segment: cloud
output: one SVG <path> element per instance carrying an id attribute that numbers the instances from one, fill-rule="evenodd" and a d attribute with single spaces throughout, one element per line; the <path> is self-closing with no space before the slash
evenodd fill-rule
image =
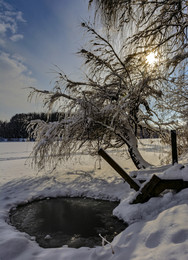
<path id="1" fill-rule="evenodd" d="M 0 73 L 8 71 L 7 72 L 11 71 L 11 75 L 10 73 L 9 78 L 19 75 L 19 76 L 23 74 L 23 73 L 27 71 L 27 67 L 23 64 L 24 59 L 22 59 L 16 56 L 17 55 L 12 55 L 8 53 L 4 52 L 1 52 L 0 55 Z M 6 77 L 6 76 L 7 75 L 3 76 Z"/>
<path id="2" fill-rule="evenodd" d="M 5 33 L 7 29 L 7 25 L 3 23 L 1 23 L 0 26 L 0 34 L 4 34 Z"/>
<path id="3" fill-rule="evenodd" d="M 28 103 L 27 100 L 28 92 L 27 87 L 32 86 L 36 86 L 37 82 L 32 76 L 32 73 L 24 63 L 24 59 L 20 56 L 14 55 L 4 52 L 0 52 L 0 79 L 1 77 L 0 86 L 0 106 L 1 116 L 3 115 L 4 118 L 0 118 L 2 120 L 9 118 L 15 114 L 25 112 L 30 112 L 36 110 L 36 107 L 32 104 Z"/>
<path id="4" fill-rule="evenodd" d="M 5 8 L 7 10 L 12 10 L 12 6 L 3 0 L 0 0 L 0 6 L 1 8 Z"/>
<path id="5" fill-rule="evenodd" d="M 36 85 L 36 81 L 31 72 L 23 57 L 17 54 L 13 43 L 23 39 L 24 35 L 20 34 L 18 31 L 20 23 L 24 23 L 26 22 L 23 17 L 23 13 L 19 11 L 15 11 L 14 8 L 3 0 L 0 0 L 0 60 L 0 113 L 1 117 L 0 120 L 10 119 L 15 113 L 30 112 L 37 110 L 34 105 L 27 102 L 28 91 L 27 87 Z"/>
<path id="6" fill-rule="evenodd" d="M 21 34 L 15 34 L 9 38 L 14 42 L 18 41 L 24 38 L 25 37 Z"/>
<path id="7" fill-rule="evenodd" d="M 0 0 L 0 33 L 1 39 L 3 38 L 4 40 L 13 39 L 13 41 L 17 41 L 17 39 L 21 39 L 23 38 L 20 33 L 19 35 L 17 32 L 18 30 L 18 24 L 21 23 L 25 23 L 26 21 L 24 20 L 22 12 L 18 11 L 14 11 L 12 6 L 4 1 L 2 0 Z"/>

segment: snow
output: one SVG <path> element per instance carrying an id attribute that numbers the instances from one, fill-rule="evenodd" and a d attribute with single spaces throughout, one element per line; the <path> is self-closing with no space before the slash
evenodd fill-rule
<path id="1" fill-rule="evenodd" d="M 134 205 L 128 204 L 135 195 L 135 191 L 130 189 L 129 185 L 103 160 L 101 162 L 101 170 L 98 158 L 93 158 L 88 155 L 75 154 L 74 158 L 62 165 L 53 173 L 47 172 L 38 173 L 36 170 L 31 168 L 27 159 L 32 150 L 33 143 L 26 142 L 20 143 L 0 143 L 0 260 L 36 260 L 47 259 L 80 260 L 127 260 L 131 259 L 138 260 L 176 260 L 188 260 L 188 227 L 187 223 L 188 209 L 188 189 L 185 189 L 178 193 L 168 192 L 161 197 L 155 198 L 151 198 L 147 203 Z M 21 203 L 32 200 L 39 197 L 55 197 L 58 196 L 82 196 L 114 200 L 120 200 L 119 206 L 114 209 L 113 214 L 129 223 L 129 227 L 115 237 L 111 244 L 102 245 L 102 238 L 101 241 L 101 246 L 94 248 L 83 247 L 79 249 L 68 248 L 65 244 L 60 248 L 43 249 L 36 243 L 35 238 L 19 231 L 8 223 L 8 218 L 10 209 Z M 136 172 L 132 162 L 128 159 L 124 150 L 120 149 L 116 152 L 112 150 L 109 154 L 128 172 L 133 171 L 132 175 L 148 178 L 155 174 L 164 178 L 182 178 L 188 181 L 188 173 L 187 158 L 183 163 L 172 166 L 160 166 L 160 161 L 166 154 L 166 148 L 163 149 L 158 141 L 144 140 L 147 146 L 140 146 L 140 149 L 143 154 L 145 159 L 159 167 L 153 166 L 149 169 Z M 50 238 L 46 233 L 46 239 Z"/>

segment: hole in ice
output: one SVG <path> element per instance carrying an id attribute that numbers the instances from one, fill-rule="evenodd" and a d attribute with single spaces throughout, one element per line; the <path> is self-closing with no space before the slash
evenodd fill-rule
<path id="1" fill-rule="evenodd" d="M 37 200 L 27 204 L 18 206 L 17 208 L 10 211 L 10 223 L 16 227 L 19 231 L 28 233 L 32 238 L 35 237 L 39 245 L 44 248 L 62 247 L 64 245 L 75 248 L 78 248 L 83 246 L 90 247 L 101 245 L 101 238 L 99 237 L 99 233 L 109 241 L 112 241 L 115 235 L 116 235 L 125 229 L 127 225 L 112 215 L 112 210 L 119 204 L 116 202 L 112 202 L 108 201 L 82 198 L 52 198 L 50 199 Z"/>

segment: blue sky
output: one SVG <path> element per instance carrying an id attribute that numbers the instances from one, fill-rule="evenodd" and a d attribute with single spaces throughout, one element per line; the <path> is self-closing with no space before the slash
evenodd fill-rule
<path id="1" fill-rule="evenodd" d="M 53 80 L 56 75 L 50 72 L 55 68 L 54 64 L 58 66 L 69 75 L 75 76 L 79 74 L 79 69 L 82 63 L 81 59 L 74 54 L 81 48 L 85 40 L 80 24 L 84 18 L 86 21 L 91 13 L 88 12 L 88 0 L 0 0 L 0 120 L 8 120 L 17 113 L 25 113 L 41 110 L 40 105 L 34 102 L 28 104 L 27 97 L 29 92 L 27 87 L 32 86 L 42 89 L 49 89 L 53 87 Z"/>

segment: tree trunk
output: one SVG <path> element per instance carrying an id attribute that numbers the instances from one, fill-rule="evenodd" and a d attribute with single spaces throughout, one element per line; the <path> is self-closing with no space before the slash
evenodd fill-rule
<path id="1" fill-rule="evenodd" d="M 146 161 L 144 159 L 140 153 L 138 149 L 138 142 L 136 136 L 134 134 L 132 129 L 129 129 L 127 132 L 127 139 L 126 143 L 128 147 L 128 151 L 133 162 L 137 169 L 144 169 L 153 165 L 150 164 Z"/>
<path id="2" fill-rule="evenodd" d="M 131 146 L 129 148 L 128 146 L 128 151 L 133 162 L 137 169 L 144 169 L 152 165 L 150 164 L 146 161 L 144 160 L 137 147 Z"/>

